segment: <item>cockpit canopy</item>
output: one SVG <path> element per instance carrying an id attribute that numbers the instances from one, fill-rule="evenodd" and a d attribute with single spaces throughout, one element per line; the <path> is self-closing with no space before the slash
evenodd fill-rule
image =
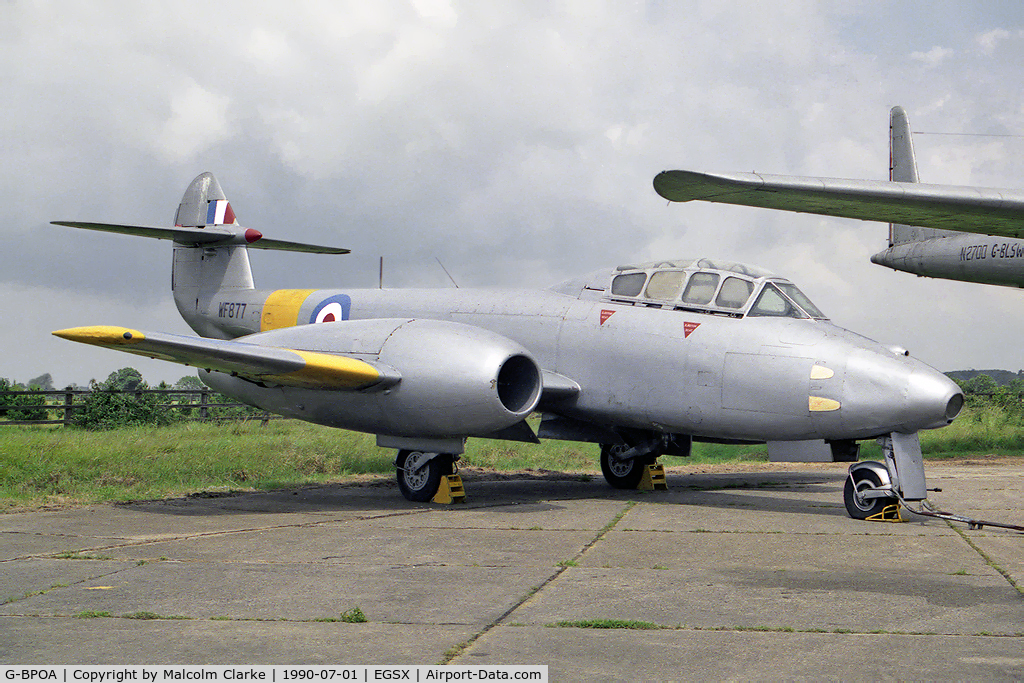
<path id="1" fill-rule="evenodd" d="M 663 261 L 621 266 L 614 270 L 604 296 L 613 302 L 738 317 L 780 317 L 826 319 L 825 315 L 792 283 L 755 266 L 705 259 Z"/>

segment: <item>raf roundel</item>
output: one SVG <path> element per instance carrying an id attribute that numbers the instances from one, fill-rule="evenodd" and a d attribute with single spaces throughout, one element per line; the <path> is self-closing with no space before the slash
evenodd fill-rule
<path id="1" fill-rule="evenodd" d="M 342 319 L 342 310 L 340 304 L 336 302 L 332 302 L 320 310 L 314 321 L 315 323 L 334 322 Z"/>
<path id="2" fill-rule="evenodd" d="M 347 295 L 337 295 L 328 298 L 318 304 L 311 316 L 310 323 L 322 323 L 348 320 L 351 304 L 351 298 Z"/>

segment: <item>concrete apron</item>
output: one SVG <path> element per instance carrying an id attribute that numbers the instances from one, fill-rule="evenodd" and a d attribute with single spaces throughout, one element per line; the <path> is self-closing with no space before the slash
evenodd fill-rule
<path id="1" fill-rule="evenodd" d="M 845 465 L 789 463 L 738 468 L 669 468 L 669 492 L 614 491 L 596 477 L 532 473 L 512 477 L 463 471 L 470 503 L 451 507 L 407 503 L 390 482 L 312 487 L 292 491 L 215 496 L 0 515 L 0 662 L 66 664 L 166 663 L 549 664 L 552 680 L 689 680 L 715 678 L 1020 679 L 1024 670 L 1024 536 L 996 529 L 973 530 L 923 518 L 901 524 L 857 522 L 847 517 L 841 500 Z M 1024 524 L 1021 502 L 1024 480 L 1013 466 L 928 466 L 929 485 L 945 489 L 932 498 L 939 506 L 983 519 Z M 347 624 L 340 616 L 357 606 L 369 622 Z"/>

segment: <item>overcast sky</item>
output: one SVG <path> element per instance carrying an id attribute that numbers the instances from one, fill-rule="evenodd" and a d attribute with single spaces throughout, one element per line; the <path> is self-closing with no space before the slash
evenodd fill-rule
<path id="1" fill-rule="evenodd" d="M 87 324 L 121 324 L 145 330 L 189 333 L 170 300 L 170 243 L 50 226 L 51 219 L 169 225 L 187 184 L 202 171 L 214 171 L 241 222 L 274 238 L 349 247 L 348 257 L 255 252 L 251 258 L 258 287 L 375 287 L 378 257 L 385 256 L 385 286 L 450 286 L 438 258 L 461 286 L 547 285 L 596 268 L 655 258 L 708 256 L 753 263 L 791 278 L 838 324 L 885 343 L 900 344 L 941 370 L 1024 367 L 1024 294 L 1016 290 L 919 278 L 874 266 L 868 257 L 885 247 L 886 225 L 708 204 L 668 204 L 652 191 L 654 174 L 671 168 L 886 179 L 889 108 L 904 105 L 916 132 L 976 134 L 915 136 L 922 182 L 1024 187 L 1024 137 L 1024 120 L 1020 68 L 1024 58 L 1024 4 L 1017 2 L 731 2 L 578 0 L 563 2 L 426 0 L 124 3 L 0 1 L 0 150 L 3 264 L 0 270 L 0 376 L 23 381 L 49 371 L 58 386 L 104 378 L 116 368 L 132 364 L 153 384 L 187 374 L 187 368 L 58 340 L 51 330 Z"/>

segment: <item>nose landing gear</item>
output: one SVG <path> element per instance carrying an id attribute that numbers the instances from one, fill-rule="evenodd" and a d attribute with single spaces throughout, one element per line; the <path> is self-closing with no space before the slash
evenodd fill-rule
<path id="1" fill-rule="evenodd" d="M 850 517 L 859 520 L 866 520 L 883 514 L 886 509 L 899 503 L 898 497 L 891 493 L 891 486 L 887 476 L 884 485 L 882 478 L 875 468 L 862 466 L 856 469 L 851 466 L 844 488 L 844 503 Z M 864 466 L 868 463 L 857 463 Z"/>
<path id="2" fill-rule="evenodd" d="M 863 520 L 898 521 L 899 504 L 915 515 L 965 523 L 972 530 L 990 526 L 1024 532 L 1024 527 L 1002 523 L 978 520 L 941 511 L 933 506 L 927 499 L 927 491 L 941 491 L 941 489 L 926 489 L 923 461 L 917 433 L 909 434 L 894 433 L 879 439 L 885 456 L 885 463 L 874 461 L 857 462 L 851 465 L 844 487 L 844 502 L 848 513 L 853 519 Z M 896 517 L 888 514 L 894 507 Z"/>
<path id="3" fill-rule="evenodd" d="M 923 501 L 927 495 L 923 462 L 918 434 L 894 433 L 879 439 L 885 458 L 885 462 L 869 461 L 858 462 L 851 465 L 844 489 L 844 502 L 848 513 L 852 518 L 860 520 L 875 519 L 887 519 L 886 510 L 908 501 Z"/>

